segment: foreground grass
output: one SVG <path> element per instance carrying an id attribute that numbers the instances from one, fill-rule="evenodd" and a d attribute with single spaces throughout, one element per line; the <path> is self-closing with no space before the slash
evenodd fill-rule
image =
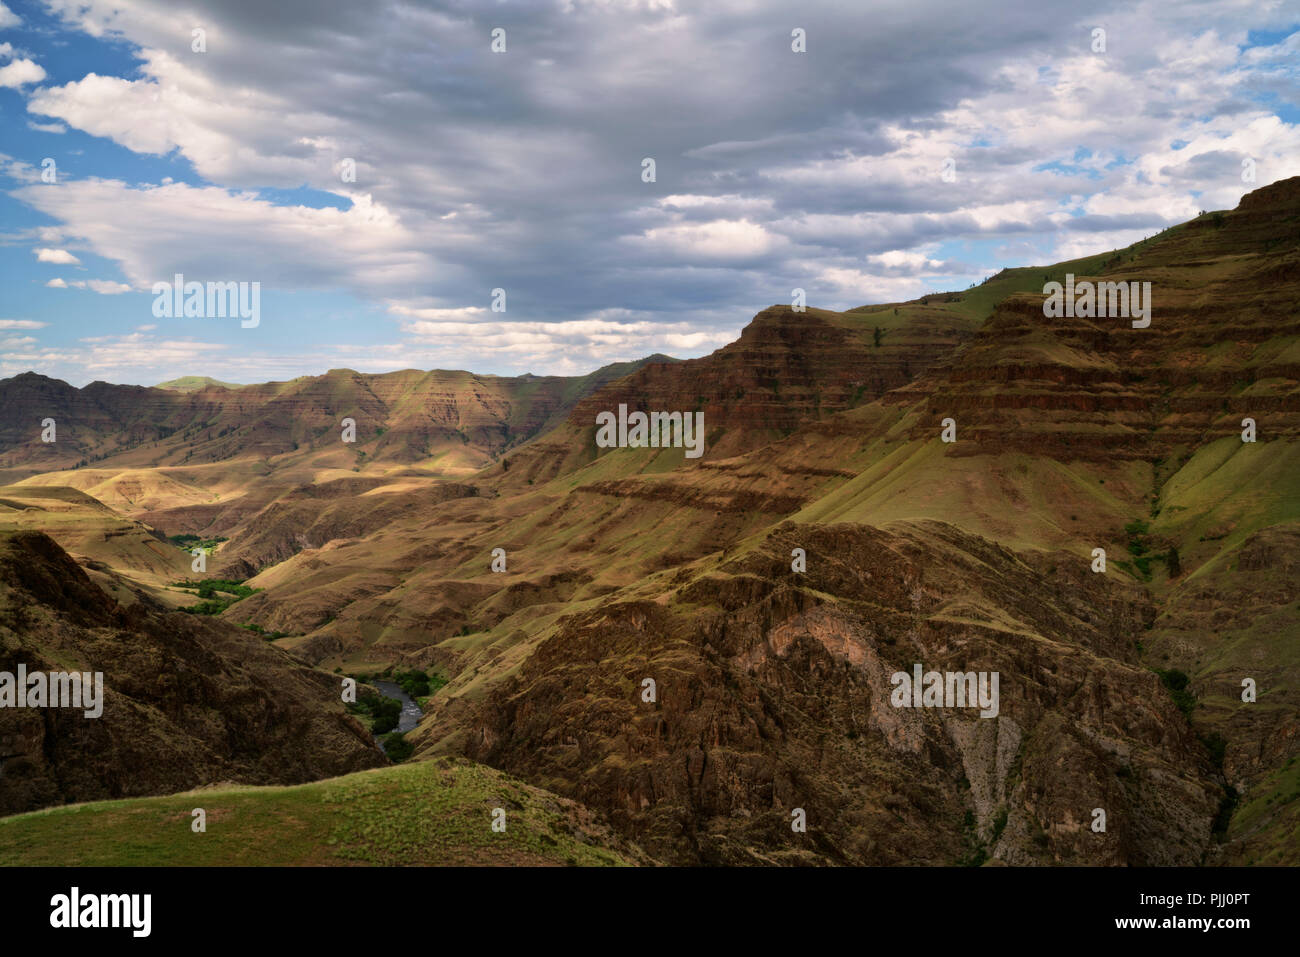
<path id="1" fill-rule="evenodd" d="M 163 865 L 218 866 L 259 865 L 614 865 L 630 863 L 622 854 L 591 844 L 601 833 L 581 821 L 581 809 L 484 766 L 459 759 L 439 759 L 375 770 L 293 787 L 219 787 L 166 796 L 101 802 L 53 808 L 0 820 L 0 865 L 110 866 Z M 190 828 L 195 807 L 207 811 L 207 832 L 195 834 Z M 494 833 L 490 827 L 494 807 L 506 812 L 506 832 Z"/>

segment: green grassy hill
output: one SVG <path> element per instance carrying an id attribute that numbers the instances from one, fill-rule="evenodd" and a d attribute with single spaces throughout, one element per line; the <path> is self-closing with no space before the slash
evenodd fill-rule
<path id="1" fill-rule="evenodd" d="M 636 849 L 611 850 L 600 842 L 617 843 L 578 805 L 469 761 L 444 759 L 384 768 L 294 787 L 222 786 L 167 796 L 72 805 L 0 819 L 0 865 L 156 866 L 309 865 L 561 865 L 606 866 L 647 862 Z M 491 826 L 494 807 L 506 810 L 506 831 L 495 834 Z M 206 811 L 206 833 L 192 832 L 193 809 Z"/>

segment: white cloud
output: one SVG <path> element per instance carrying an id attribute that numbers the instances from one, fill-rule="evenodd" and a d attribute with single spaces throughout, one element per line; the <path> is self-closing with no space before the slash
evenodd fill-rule
<path id="1" fill-rule="evenodd" d="M 147 369 L 170 364 L 176 367 L 194 370 L 209 367 L 209 362 L 227 351 L 226 345 L 179 339 L 162 339 L 139 333 L 131 333 L 126 335 L 101 337 L 81 340 L 90 346 L 82 355 L 82 364 L 89 372 L 132 369 Z"/>
<path id="2" fill-rule="evenodd" d="M 91 279 L 86 281 L 86 286 L 93 292 L 103 295 L 115 295 L 129 292 L 133 289 L 129 284 L 108 280 Z"/>
<path id="3" fill-rule="evenodd" d="M 0 330 L 7 330 L 16 329 L 31 330 L 44 328 L 48 323 L 32 320 L 0 319 Z"/>
<path id="4" fill-rule="evenodd" d="M 816 305 L 820 302 L 831 302 L 880 303 L 908 301 L 924 294 L 930 286 L 922 278 L 911 276 L 888 276 L 853 268 L 832 267 L 817 269 L 815 264 L 809 264 L 811 280 L 808 289 L 811 305 Z"/>
<path id="5" fill-rule="evenodd" d="M 135 152 L 162 156 L 178 148 L 206 179 L 238 185 L 296 186 L 306 181 L 325 186 L 332 177 L 330 141 L 306 135 L 339 122 L 317 111 L 295 111 L 280 97 L 244 84 L 236 97 L 229 95 L 229 88 L 160 49 L 142 50 L 144 80 L 89 74 L 80 80 L 35 91 L 28 100 L 28 112 L 59 119 L 71 127 L 112 140 Z M 301 148 L 318 142 L 319 148 Z"/>
<path id="6" fill-rule="evenodd" d="M 705 330 L 688 321 L 669 322 L 652 315 L 641 315 L 628 310 L 606 310 L 585 318 L 558 322 L 418 320 L 403 323 L 401 329 L 409 338 L 402 344 L 369 347 L 371 354 L 392 362 L 398 355 L 423 355 L 445 364 L 449 359 L 459 366 L 485 361 L 505 365 L 518 372 L 559 364 L 573 371 L 587 371 L 612 361 L 626 361 L 657 352 L 673 354 L 719 347 L 736 338 L 738 327 Z"/>
<path id="7" fill-rule="evenodd" d="M 439 308 L 425 308 L 410 306 L 399 302 L 393 301 L 388 304 L 393 314 L 443 323 L 452 322 L 459 320 L 470 321 L 490 313 L 487 307 Z"/>
<path id="8" fill-rule="evenodd" d="M 37 248 L 33 250 L 39 262 L 64 265 L 75 265 L 80 264 L 80 259 L 65 250 L 49 248 Z"/>
<path id="9" fill-rule="evenodd" d="M 701 223 L 684 223 L 648 229 L 639 236 L 624 237 L 624 242 L 632 248 L 648 254 L 663 254 L 683 260 L 708 260 L 715 261 L 744 260 L 766 255 L 786 244 L 784 238 L 770 233 L 764 226 L 746 219 L 736 220 L 718 220 Z"/>
<path id="10" fill-rule="evenodd" d="M 88 280 L 65 280 L 57 277 L 48 281 L 45 285 L 51 288 L 68 288 L 87 289 L 101 295 L 116 295 L 132 291 L 132 287 L 128 284 L 115 281 L 94 279 Z"/>
<path id="11" fill-rule="evenodd" d="M 0 88 L 8 88 L 17 89 L 25 85 L 38 83 L 46 77 L 45 71 L 40 65 L 29 59 L 16 59 L 0 68 Z"/>
<path id="12" fill-rule="evenodd" d="M 15 14 L 2 2 L 0 2 L 0 29 L 8 28 L 17 26 L 21 24 L 21 19 Z M 9 45 L 5 44 L 3 46 L 7 47 Z"/>
<path id="13" fill-rule="evenodd" d="M 438 265 L 428 254 L 418 251 L 417 237 L 386 208 L 360 194 L 348 210 L 275 205 L 252 194 L 184 184 L 136 187 L 114 180 L 85 179 L 67 182 L 54 189 L 38 186 L 21 187 L 14 195 L 61 221 L 65 235 L 86 243 L 95 253 L 117 261 L 130 284 L 143 289 L 178 272 L 198 281 L 261 281 L 264 288 L 349 288 L 370 296 L 396 288 L 425 288 L 439 276 Z"/>

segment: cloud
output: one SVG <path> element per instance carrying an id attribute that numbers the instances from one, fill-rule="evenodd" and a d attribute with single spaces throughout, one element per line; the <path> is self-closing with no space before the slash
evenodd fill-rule
<path id="1" fill-rule="evenodd" d="M 15 27 L 21 24 L 21 19 L 8 8 L 4 3 L 0 2 L 0 29 Z M 5 44 L 3 46 L 7 47 L 9 45 Z"/>
<path id="2" fill-rule="evenodd" d="M 57 277 L 48 281 L 45 285 L 51 288 L 69 288 L 86 289 L 102 295 L 116 295 L 132 291 L 132 285 L 115 281 L 94 279 L 88 280 L 65 280 Z"/>
<path id="3" fill-rule="evenodd" d="M 16 329 L 31 330 L 43 328 L 48 324 L 44 322 L 31 320 L 5 319 L 0 319 L 0 330 L 9 330 Z"/>
<path id="4" fill-rule="evenodd" d="M 102 295 L 115 295 L 130 292 L 133 288 L 127 284 L 109 280 L 102 280 L 95 279 L 86 281 L 86 286 L 92 291 Z"/>
<path id="5" fill-rule="evenodd" d="M 75 256 L 65 250 L 48 248 L 37 248 L 33 250 L 39 262 L 46 263 L 68 265 L 80 264 L 80 260 Z"/>
<path id="6" fill-rule="evenodd" d="M 17 89 L 25 85 L 38 83 L 46 77 L 45 71 L 40 65 L 29 59 L 16 59 L 0 68 L 0 88 L 8 88 Z"/>
<path id="7" fill-rule="evenodd" d="M 417 237 L 390 211 L 361 194 L 347 210 L 276 205 L 253 194 L 184 184 L 134 187 L 120 181 L 92 179 L 65 182 L 56 189 L 39 186 L 22 187 L 13 193 L 35 208 L 61 221 L 64 234 L 87 244 L 97 255 L 116 260 L 131 284 L 145 289 L 178 273 L 197 281 L 261 281 L 263 285 L 287 288 L 352 288 L 364 294 L 415 289 L 437 279 L 437 263 L 418 249 Z"/>
<path id="8" fill-rule="evenodd" d="M 567 3 L 510 8 L 509 53 L 488 50 L 489 20 L 472 5 L 389 2 L 379 17 L 359 5 L 283 0 L 273 6 L 195 1 L 178 18 L 166 0 L 46 0 L 67 27 L 131 52 L 139 68 L 118 76 L 90 74 L 25 94 L 35 125 L 62 124 L 155 159 L 97 178 L 95 167 L 53 189 L 34 185 L 31 167 L 0 158 L 0 170 L 20 184 L 12 195 L 47 217 L 64 242 L 113 261 L 138 289 L 182 271 L 188 280 L 260 280 L 268 291 L 341 289 L 389 310 L 392 342 L 351 346 L 364 362 L 486 362 L 488 370 L 573 368 L 643 349 L 709 350 L 758 310 L 807 287 L 811 304 L 841 308 L 961 286 L 1003 266 L 1083 255 L 1168 226 L 1200 209 L 1233 207 L 1247 189 L 1300 173 L 1300 132 L 1273 103 L 1294 105 L 1299 34 L 1280 5 L 1012 0 L 996 8 L 934 0 L 850 6 L 811 0 L 798 8 L 809 53 L 791 53 L 787 8 L 775 3 Z M 206 27 L 209 54 L 190 53 L 190 26 Z M 499 315 L 488 308 L 492 288 L 506 288 L 511 311 Z M 1103 22 L 1109 52 L 1090 51 L 1091 28 Z M 655 156 L 658 183 L 640 180 L 642 157 Z M 1257 182 L 1240 181 L 1241 159 L 1256 163 Z M 355 161 L 356 182 L 343 182 L 344 159 Z M 1017 258 L 988 263 L 989 248 Z M 326 346 L 297 358 L 314 364 Z"/>
<path id="9" fill-rule="evenodd" d="M 644 255 L 669 259 L 701 261 L 737 261 L 750 260 L 767 255 L 786 242 L 783 238 L 772 234 L 760 224 L 744 219 L 740 220 L 718 220 L 702 223 L 684 223 L 648 229 L 639 236 L 623 238 L 628 246 Z"/>

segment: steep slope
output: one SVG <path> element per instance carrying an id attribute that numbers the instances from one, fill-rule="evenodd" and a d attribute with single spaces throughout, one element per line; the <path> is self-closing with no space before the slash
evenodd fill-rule
<path id="1" fill-rule="evenodd" d="M 0 486 L 0 532 L 37 531 L 48 535 L 77 560 L 109 568 L 142 584 L 157 588 L 190 574 L 190 558 L 185 552 L 165 541 L 149 526 L 125 518 L 88 494 L 64 486 Z"/>
<path id="2" fill-rule="evenodd" d="M 774 306 L 757 314 L 738 340 L 705 357 L 668 365 L 649 362 L 632 374 L 594 392 L 575 405 L 564 426 L 521 449 L 513 458 L 515 482 L 546 480 L 589 462 L 598 455 L 594 442 L 595 416 L 625 403 L 630 409 L 703 412 L 707 438 L 703 459 L 715 460 L 758 448 L 828 414 L 868 402 L 920 375 L 971 336 L 983 316 L 919 303 L 908 303 L 876 310 L 840 313 L 812 308 L 796 312 L 791 306 Z M 676 465 L 681 463 L 681 452 L 664 452 L 663 457 Z"/>
<path id="3" fill-rule="evenodd" d="M 33 531 L 0 535 L 0 671 L 14 675 L 22 664 L 29 673 L 73 670 L 103 674 L 102 715 L 87 718 L 84 709 L 21 707 L 0 708 L 0 814 L 10 814 L 63 803 L 176 791 L 213 782 L 296 783 L 382 765 L 387 762 L 358 721 L 344 713 L 338 679 L 308 667 L 245 632 L 200 617 L 165 611 L 143 595 L 125 606 L 100 589 L 49 537 Z"/>
<path id="4" fill-rule="evenodd" d="M 462 734 L 469 755 L 592 804 L 654 854 L 681 863 L 808 862 L 886 864 L 971 862 L 989 853 L 1008 863 L 1191 864 L 1202 862 L 1223 793 L 1207 758 L 1155 675 L 1139 666 L 1134 637 L 1154 612 L 1135 588 L 1112 590 L 1081 562 L 1019 556 L 946 525 L 781 527 L 743 555 L 628 587 L 597 608 L 564 617 L 512 676 L 490 692 Z M 976 709 L 900 709 L 890 704 L 891 674 L 918 663 L 927 670 L 1000 673 L 1000 708 L 995 720 L 980 718 Z M 806 549 L 807 573 L 790 571 L 792 549 Z M 806 836 L 789 827 L 796 807 L 808 814 Z M 1089 829 L 1096 806 L 1108 813 L 1105 834 Z M 642 697 L 646 678 L 656 681 L 656 701 Z M 436 723 L 422 730 L 430 741 L 446 730 Z"/>

